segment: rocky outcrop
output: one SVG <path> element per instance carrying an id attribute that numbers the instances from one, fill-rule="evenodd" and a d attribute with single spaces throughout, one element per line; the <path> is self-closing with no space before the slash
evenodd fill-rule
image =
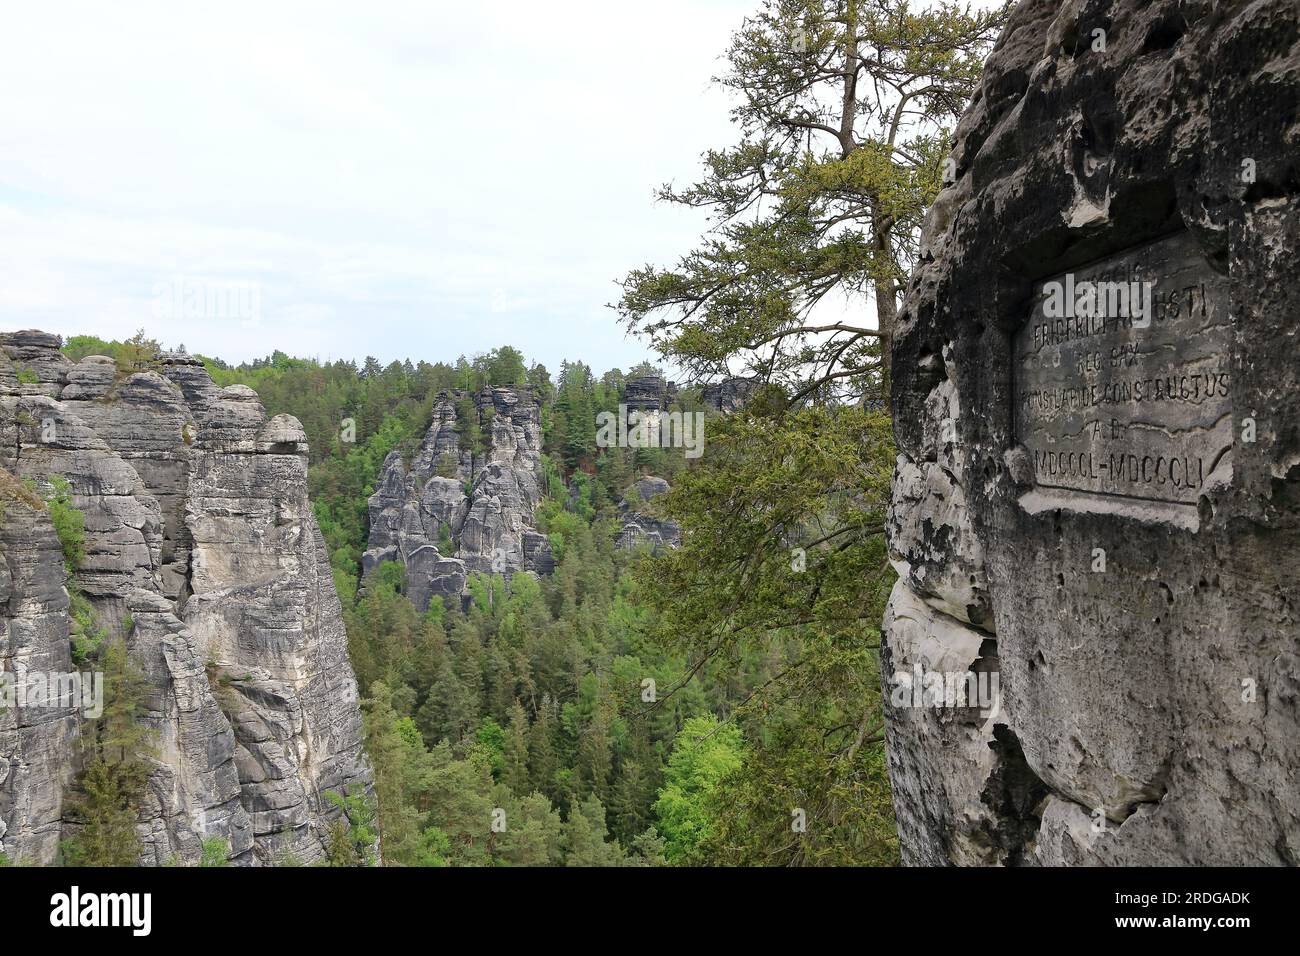
<path id="1" fill-rule="evenodd" d="M 0 699 L 5 702 L 0 708 L 0 850 L 10 861 L 54 859 L 61 836 L 63 793 L 75 774 L 73 759 L 81 716 L 72 707 L 18 707 L 16 694 L 21 683 L 37 674 L 71 672 L 67 595 L 61 546 L 42 501 L 5 471 L 0 471 Z"/>
<path id="2" fill-rule="evenodd" d="M 701 401 L 707 407 L 725 414 L 732 414 L 745 406 L 761 384 L 759 377 L 730 377 L 715 383 L 704 385 L 701 390 Z"/>
<path id="3" fill-rule="evenodd" d="M 238 863 L 272 863 L 289 856 L 308 863 L 323 857 L 325 830 L 337 813 L 323 794 L 371 784 L 364 756 L 356 684 L 347 658 L 342 616 L 324 546 L 307 497 L 307 446 L 300 424 L 288 415 L 268 419 L 255 393 L 242 386 L 218 388 L 200 363 L 184 355 L 164 355 L 156 367 L 123 373 L 107 358 L 91 357 L 74 364 L 57 351 L 58 338 L 26 331 L 0 336 L 0 380 L 7 366 L 31 369 L 40 381 L 0 385 L 0 467 L 42 486 L 55 474 L 69 481 L 74 505 L 86 516 L 86 554 L 76 582 L 91 603 L 98 626 L 123 639 L 150 687 L 144 719 L 157 733 L 157 754 L 139 827 L 148 863 L 195 860 L 208 836 L 223 836 Z M 57 841 L 31 837 L 23 857 L 48 863 Z M 67 653 L 66 609 L 54 610 L 61 631 L 50 639 Z M 19 548 L 40 537 L 17 528 Z M 33 835 L 57 823 L 26 824 Z M 44 740 L 57 739 L 52 725 Z"/>
<path id="4" fill-rule="evenodd" d="M 1300 861 L 1300 797 L 1293 783 L 1300 763 L 1300 538 L 1300 368 L 1294 360 L 1300 304 L 1295 255 L 1300 234 L 1300 164 L 1295 151 L 1300 93 L 1300 13 L 1293 2 L 1026 2 L 1017 7 L 956 134 L 949 180 L 931 208 L 893 344 L 893 413 L 899 454 L 889 525 L 891 556 L 900 575 L 887 610 L 882 658 L 889 766 L 904 861 L 915 864 L 1295 864 Z M 903 674 L 924 672 L 957 677 L 996 673 L 999 689 L 987 707 L 936 706 L 908 693 Z M 1133 300 L 1060 312 L 1057 292 L 1103 283 L 1135 290 Z"/>
<path id="5" fill-rule="evenodd" d="M 653 509 L 648 506 L 649 502 L 670 490 L 670 485 L 664 478 L 646 476 L 639 479 L 633 484 L 619 504 L 621 526 L 616 537 L 616 546 L 627 549 L 647 544 L 653 551 L 667 546 L 673 548 L 681 545 L 681 529 L 677 524 L 650 513 Z"/>
<path id="6" fill-rule="evenodd" d="M 676 384 L 665 380 L 662 376 L 650 375 L 631 378 L 625 381 L 620 393 L 620 402 L 630 410 L 642 411 L 667 410 L 677 398 L 678 388 Z"/>
<path id="7" fill-rule="evenodd" d="M 399 450 L 389 453 L 370 503 L 370 537 L 363 558 L 363 574 L 371 574 L 382 562 L 395 561 L 405 566 L 408 597 L 423 611 L 433 599 L 460 601 L 469 573 L 549 573 L 555 565 L 548 539 L 532 527 L 534 511 L 542 496 L 540 397 L 529 387 L 499 387 L 476 393 L 444 392 L 434 405 L 431 424 L 416 454 L 408 461 Z"/>

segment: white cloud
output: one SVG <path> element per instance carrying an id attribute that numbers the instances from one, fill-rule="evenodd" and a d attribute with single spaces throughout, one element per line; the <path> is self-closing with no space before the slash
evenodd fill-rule
<path id="1" fill-rule="evenodd" d="M 726 98 L 707 84 L 729 39 L 754 0 L 670 0 L 642 5 L 583 0 L 560 6 L 510 0 L 489 5 L 394 3 L 227 3 L 202 9 L 171 3 L 25 5 L 9 12 L 0 45 L 0 283 L 0 326 L 119 337 L 143 326 L 166 341 L 239 361 L 279 348 L 302 354 L 450 359 L 510 341 L 553 367 L 563 357 L 583 358 L 598 368 L 633 363 L 645 355 L 604 306 L 618 294 L 612 280 L 645 261 L 666 262 L 691 246 L 701 218 L 652 204 L 653 185 L 694 176 L 701 151 L 731 140 Z M 220 320 L 160 327 L 151 307 L 154 286 L 179 275 L 261 283 L 263 319 L 255 330 Z"/>
<path id="2" fill-rule="evenodd" d="M 0 318 L 0 326 L 123 337 L 143 326 L 163 341 L 239 362 L 279 349 L 330 357 L 447 360 L 509 342 L 554 369 L 561 358 L 582 358 L 598 370 L 647 358 L 643 344 L 629 338 L 606 305 L 617 298 L 616 279 L 646 262 L 669 263 L 694 245 L 705 223 L 700 213 L 652 203 L 654 186 L 694 180 L 702 152 L 734 141 L 727 97 L 709 84 L 734 31 L 759 0 L 572 0 L 562 5 L 515 0 L 490 3 L 231 0 L 202 7 L 165 0 L 112 4 L 98 2 L 17 4 L 0 32 Z M 153 289 L 178 275 L 260 284 L 262 315 L 256 330 L 228 321 L 161 323 L 152 314 Z M 840 302 L 823 306 L 831 314 L 861 307 Z"/>

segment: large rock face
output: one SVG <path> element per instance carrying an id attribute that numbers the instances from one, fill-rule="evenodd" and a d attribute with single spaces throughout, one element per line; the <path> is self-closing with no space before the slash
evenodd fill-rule
<path id="1" fill-rule="evenodd" d="M 643 476 L 633 484 L 619 504 L 620 525 L 615 546 L 628 549 L 644 545 L 656 550 L 666 547 L 675 548 L 681 545 L 681 528 L 676 523 L 654 514 L 649 502 L 670 491 L 670 486 L 666 479 L 653 476 Z"/>
<path id="2" fill-rule="evenodd" d="M 650 375 L 630 378 L 624 384 L 620 392 L 620 400 L 628 409 L 642 411 L 667 410 L 677 397 L 678 387 L 675 383 L 666 381 L 662 376 Z"/>
<path id="3" fill-rule="evenodd" d="M 931 210 L 893 348 L 893 405 L 899 455 L 889 529 L 899 579 L 887 613 L 882 657 L 890 767 L 904 860 L 916 864 L 1295 864 L 1300 861 L 1300 456 L 1300 284 L 1296 263 L 1300 224 L 1300 10 L 1294 2 L 1066 2 L 1027 0 L 1017 8 L 957 134 L 948 184 Z M 936 706 L 905 692 L 904 674 L 997 675 L 997 692 L 981 706 Z"/>
<path id="4" fill-rule="evenodd" d="M 703 386 L 701 390 L 701 401 L 705 406 L 725 414 L 731 414 L 743 408 L 761 384 L 760 378 L 729 377 L 719 382 Z"/>
<path id="5" fill-rule="evenodd" d="M 540 399 L 531 388 L 499 387 L 472 395 L 464 392 L 444 392 L 435 404 L 431 424 L 414 458 L 407 462 L 400 451 L 390 452 L 369 505 L 371 531 L 362 566 L 366 575 L 387 560 L 400 562 L 406 568 L 408 597 L 423 611 L 434 598 L 458 601 L 472 572 L 512 574 L 521 571 L 549 573 L 555 564 L 548 540 L 532 526 L 535 509 L 542 496 Z M 483 435 L 479 441 L 469 440 L 468 425 L 476 425 Z"/>
<path id="6" fill-rule="evenodd" d="M 309 863 L 323 857 L 325 830 L 337 813 L 322 794 L 371 783 L 364 756 L 356 687 L 325 549 L 307 497 L 307 449 L 300 423 L 286 415 L 268 419 L 255 393 L 244 387 L 217 388 L 201 364 L 183 355 L 164 356 L 160 369 L 121 374 L 109 359 L 93 357 L 75 364 L 57 351 L 58 338 L 24 331 L 0 336 L 0 465 L 8 475 L 41 483 L 58 474 L 70 482 L 74 505 L 86 515 L 86 557 L 76 577 L 101 626 L 125 641 L 151 687 L 144 718 L 157 732 L 157 757 L 140 826 L 147 863 L 195 860 L 206 837 L 225 836 L 237 863 L 272 863 L 290 856 Z M 0 635 L 0 655 L 27 653 L 66 663 L 68 626 L 62 564 L 46 516 L 22 502 L 9 505 L 0 536 L 6 555 L 27 555 L 19 569 L 9 560 L 7 647 Z M 20 710 L 16 743 L 0 730 L 0 761 L 25 767 L 17 778 L 28 786 L 0 803 L 23 811 L 2 820 L 22 857 L 48 863 L 57 845 L 62 787 L 72 774 L 76 720 L 48 713 L 29 728 Z"/>
<path id="7" fill-rule="evenodd" d="M 64 586 L 64 566 L 60 544 L 43 503 L 6 472 L 0 471 L 0 672 L 8 682 L 44 673 L 68 673 L 71 669 L 68 616 L 69 598 Z M 50 860 L 55 856 L 62 833 L 62 794 L 76 772 L 73 761 L 80 717 L 72 708 L 0 707 L 0 851 L 12 859 Z"/>

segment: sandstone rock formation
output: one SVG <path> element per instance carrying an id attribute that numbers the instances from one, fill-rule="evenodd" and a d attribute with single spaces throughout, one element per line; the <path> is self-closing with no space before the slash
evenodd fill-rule
<path id="1" fill-rule="evenodd" d="M 624 383 L 620 393 L 620 402 L 630 410 L 646 411 L 657 410 L 666 410 L 677 399 L 678 387 L 675 383 L 666 381 L 661 375 L 631 377 Z"/>
<path id="2" fill-rule="evenodd" d="M 898 579 L 886 618 L 882 656 L 889 762 L 904 860 L 913 864 L 1300 864 L 1300 484 L 1300 290 L 1295 259 L 1300 232 L 1300 9 L 1290 0 L 1096 3 L 1026 0 L 1016 9 L 956 135 L 951 181 L 933 203 L 893 346 L 893 411 L 899 454 L 889 532 Z M 896 693 L 898 674 L 918 669 L 944 673 L 995 672 L 1001 693 L 985 708 L 915 706 Z M 1050 290 L 1078 280 L 1154 286 L 1153 309 L 1106 307 L 1053 317 Z"/>
<path id="3" fill-rule="evenodd" d="M 728 414 L 736 412 L 748 402 L 761 383 L 759 377 L 729 377 L 718 382 L 703 386 L 700 393 L 703 404 L 721 413 Z"/>
<path id="4" fill-rule="evenodd" d="M 665 479 L 647 475 L 637 480 L 618 504 L 622 523 L 616 541 L 617 546 L 623 548 L 633 548 L 640 545 L 648 545 L 653 551 L 663 547 L 678 547 L 681 542 L 681 529 L 676 523 L 656 516 L 646 507 L 649 502 L 670 490 L 670 485 Z"/>
<path id="5" fill-rule="evenodd" d="M 272 863 L 289 856 L 308 863 L 323 857 L 325 829 L 338 812 L 323 798 L 326 791 L 369 786 L 355 682 L 326 551 L 307 497 L 307 448 L 300 424 L 288 415 L 268 419 L 255 393 L 241 385 L 218 389 L 200 363 L 184 355 L 164 355 L 158 367 L 122 374 L 111 359 L 93 356 L 75 364 L 58 351 L 59 338 L 35 331 L 0 335 L 0 466 L 8 491 L 0 537 L 9 571 L 0 573 L 0 661 L 23 655 L 52 662 L 49 669 L 68 670 L 67 597 L 57 539 L 40 507 L 23 500 L 22 478 L 41 485 L 57 474 L 70 482 L 74 505 L 86 515 L 86 557 L 76 577 L 101 626 L 124 640 L 151 687 L 145 720 L 157 731 L 157 756 L 141 821 L 146 863 L 195 860 L 208 836 L 224 836 L 237 863 Z M 24 859 L 48 863 L 54 854 L 60 829 L 61 786 L 73 776 L 78 717 L 21 712 L 0 717 L 0 804 L 0 839 Z"/>
<path id="6" fill-rule="evenodd" d="M 64 567 L 61 547 L 43 503 L 6 472 L 0 470 L 0 671 L 9 680 L 31 673 L 70 672 L 71 666 L 68 620 L 69 597 L 64 587 Z M 30 708 L 0 707 L 0 850 L 12 860 L 49 860 L 55 856 L 61 836 L 62 793 L 75 774 L 73 759 L 81 715 L 71 708 Z"/>
<path id="7" fill-rule="evenodd" d="M 444 392 L 435 404 L 430 428 L 411 462 L 398 451 L 390 452 L 370 503 L 370 535 L 362 569 L 367 575 L 385 561 L 399 561 L 406 568 L 408 596 L 419 609 L 426 609 L 433 598 L 459 601 L 471 572 L 512 574 L 521 571 L 549 573 L 555 565 L 548 539 L 532 526 L 534 511 L 542 496 L 540 399 L 531 388 L 499 387 L 472 395 L 462 392 Z M 482 442 L 469 441 L 467 424 L 474 424 L 484 433 Z"/>
<path id="8" fill-rule="evenodd" d="M 679 385 L 660 376 L 641 376 L 629 379 L 623 385 L 620 395 L 620 402 L 630 410 L 647 411 L 665 411 L 679 401 L 682 391 Z M 746 404 L 762 382 L 760 378 L 731 376 L 699 387 L 699 401 L 707 408 L 726 414 L 734 413 Z"/>

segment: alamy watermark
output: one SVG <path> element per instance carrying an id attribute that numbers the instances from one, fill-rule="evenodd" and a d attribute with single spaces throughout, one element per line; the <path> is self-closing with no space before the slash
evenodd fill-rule
<path id="1" fill-rule="evenodd" d="M 1153 314 L 1153 292 L 1157 284 L 1152 281 L 1104 281 L 1076 280 L 1073 273 L 1067 273 L 1062 280 L 1049 281 L 1043 285 L 1043 311 L 1048 319 L 1077 318 L 1102 320 L 1128 318 L 1133 328 L 1146 328 L 1150 326 Z"/>
<path id="2" fill-rule="evenodd" d="M 596 445 L 600 448 L 684 448 L 685 458 L 699 458 L 704 449 L 704 428 L 705 414 L 701 412 L 628 411 L 626 404 L 619 404 L 617 413 L 605 411 L 596 416 Z"/>
<path id="3" fill-rule="evenodd" d="M 238 280 L 223 280 L 206 277 L 178 275 L 156 283 L 153 288 L 153 310 L 155 318 L 165 321 L 203 320 L 237 322 L 244 328 L 256 328 L 261 322 L 261 283 Z"/>
<path id="4" fill-rule="evenodd" d="M 104 693 L 103 672 L 35 672 L 20 668 L 18 673 L 0 672 L 0 710 L 32 708 L 79 709 L 86 718 L 97 718 L 103 714 Z"/>
<path id="5" fill-rule="evenodd" d="M 152 893 L 106 893 L 81 892 L 79 886 L 73 885 L 67 893 L 57 893 L 50 897 L 51 912 L 49 919 L 50 925 L 55 928 L 102 927 L 129 927 L 135 937 L 145 937 L 151 934 Z"/>
<path id="6" fill-rule="evenodd" d="M 891 678 L 890 703 L 895 708 L 978 709 L 983 717 L 991 720 L 1000 709 L 1000 676 L 998 671 L 947 671 L 927 670 L 918 661 L 910 671 L 896 671 Z"/>

